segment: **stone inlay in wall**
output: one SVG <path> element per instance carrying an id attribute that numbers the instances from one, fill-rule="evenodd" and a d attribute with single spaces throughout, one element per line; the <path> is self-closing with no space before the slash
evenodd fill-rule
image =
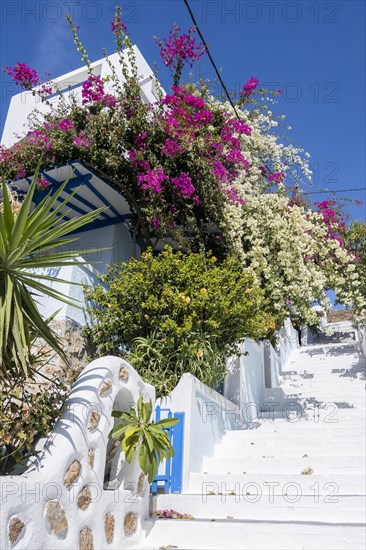
<path id="1" fill-rule="evenodd" d="M 81 472 L 81 465 L 79 461 L 75 459 L 69 467 L 67 471 L 64 479 L 64 483 L 65 487 L 70 488 L 73 483 L 78 479 Z"/>
<path id="2" fill-rule="evenodd" d="M 145 477 L 146 477 L 144 473 L 142 472 L 141 472 L 138 479 L 137 490 L 138 488 L 138 495 L 141 496 L 144 490 L 144 485 Z"/>
<path id="3" fill-rule="evenodd" d="M 108 392 L 112 386 L 112 380 L 108 379 L 102 386 L 100 389 L 99 393 L 102 397 L 106 392 Z"/>
<path id="4" fill-rule="evenodd" d="M 96 412 L 95 410 L 90 413 L 88 421 L 88 429 L 90 432 L 94 432 L 97 428 L 101 417 L 101 415 L 97 410 Z"/>
<path id="5" fill-rule="evenodd" d="M 79 536 L 79 550 L 94 550 L 93 537 L 92 531 L 88 528 L 86 527 L 81 530 Z"/>
<path id="6" fill-rule="evenodd" d="M 65 535 L 68 529 L 68 523 L 65 512 L 63 508 L 60 503 L 56 500 L 51 500 L 46 503 L 45 510 L 45 517 L 48 523 L 51 530 L 57 535 L 61 536 Z"/>
<path id="7" fill-rule="evenodd" d="M 82 510 L 86 510 L 89 506 L 92 500 L 92 496 L 90 490 L 88 486 L 84 486 L 80 493 L 78 497 L 77 502 L 78 507 Z"/>
<path id="8" fill-rule="evenodd" d="M 125 515 L 124 522 L 124 536 L 127 537 L 131 536 L 136 532 L 138 515 L 136 513 L 130 512 Z"/>
<path id="9" fill-rule="evenodd" d="M 119 375 L 120 380 L 124 381 L 122 382 L 127 382 L 129 378 L 129 373 L 127 368 L 126 367 L 122 367 L 120 370 Z"/>
<path id="10" fill-rule="evenodd" d="M 22 520 L 16 516 L 13 516 L 10 520 L 8 524 L 8 534 L 9 540 L 11 545 L 13 545 L 18 541 L 19 537 L 23 530 L 25 526 L 25 525 Z"/>
<path id="11" fill-rule="evenodd" d="M 90 468 L 94 469 L 95 457 L 95 450 L 91 448 L 90 450 L 89 448 L 88 458 L 89 456 L 88 460 Z"/>
<path id="12" fill-rule="evenodd" d="M 115 519 L 113 514 L 111 513 L 107 513 L 105 517 L 104 523 L 104 527 L 106 542 L 110 545 L 113 541 L 114 533 Z"/>

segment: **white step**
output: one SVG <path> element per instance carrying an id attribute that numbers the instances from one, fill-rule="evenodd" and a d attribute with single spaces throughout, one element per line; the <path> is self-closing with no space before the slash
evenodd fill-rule
<path id="1" fill-rule="evenodd" d="M 355 436 L 361 438 L 366 432 L 365 423 L 359 425 L 352 422 L 346 425 L 342 422 L 329 425 L 323 423 L 310 421 L 306 422 L 300 422 L 295 424 L 285 421 L 282 422 L 278 421 L 274 422 L 266 421 L 254 429 L 248 429 L 228 431 L 224 434 L 221 442 L 228 445 L 233 444 L 240 444 L 250 440 L 265 440 L 267 441 L 271 438 L 280 438 L 284 440 L 294 440 L 294 436 L 302 441 L 318 438 L 326 439 L 333 438 L 341 438 L 350 437 L 352 440 Z"/>
<path id="2" fill-rule="evenodd" d="M 322 523 L 312 524 L 305 522 L 292 523 L 284 522 L 253 522 L 225 520 L 221 521 L 181 520 L 168 520 L 160 519 L 146 526 L 146 531 L 149 535 L 147 540 L 142 542 L 137 548 L 147 550 L 168 547 L 175 547 L 181 550 L 214 550 L 218 549 L 233 550 L 331 550 L 365 550 L 365 526 L 350 526 L 346 524 L 332 525 Z"/>
<path id="3" fill-rule="evenodd" d="M 238 446 L 221 444 L 216 446 L 214 452 L 214 457 L 218 459 L 223 458 L 231 459 L 234 455 L 236 459 L 273 457 L 280 457 L 284 454 L 289 457 L 295 457 L 302 458 L 305 453 L 309 458 L 313 456 L 333 457 L 336 456 L 340 457 L 355 456 L 364 456 L 365 450 L 365 446 L 364 442 L 356 439 L 348 441 L 333 441 L 330 439 L 320 442 L 315 440 L 311 441 L 307 440 L 303 441 L 281 441 L 281 438 L 277 438 L 277 442 L 271 443 L 268 441 L 258 441 L 253 437 L 251 441 L 249 440 L 244 443 L 238 443 Z"/>
<path id="4" fill-rule="evenodd" d="M 227 459 L 211 457 L 205 457 L 203 464 L 202 471 L 207 471 L 208 473 L 233 474 L 241 474 L 244 472 L 247 474 L 272 474 L 299 475 L 307 468 L 311 467 L 316 475 L 353 474 L 351 473 L 364 474 L 366 469 L 365 458 L 361 456 L 335 457 L 323 457 L 315 456 L 307 458 L 297 458 L 285 456 L 280 458 L 233 458 Z"/>
<path id="5" fill-rule="evenodd" d="M 252 483 L 260 486 L 265 491 L 269 492 L 268 482 L 273 484 L 271 490 L 276 495 L 281 495 L 288 490 L 283 488 L 289 483 L 295 483 L 300 489 L 300 494 L 305 495 L 313 495 L 317 494 L 326 496 L 335 490 L 337 495 L 365 495 L 366 491 L 366 487 L 365 476 L 353 474 L 332 476 L 328 475 L 318 475 L 314 474 L 310 476 L 300 475 L 291 475 L 293 476 L 272 474 L 268 475 L 260 474 L 253 475 L 227 474 L 213 474 L 191 473 L 189 481 L 189 493 L 198 494 L 207 493 L 207 484 L 211 483 L 213 491 L 217 493 L 234 491 L 238 486 L 241 487 L 245 484 Z"/>
<path id="6" fill-rule="evenodd" d="M 360 524 L 365 523 L 365 496 L 343 496 L 337 495 L 333 488 L 328 495 L 301 495 L 298 487 L 289 485 L 287 491 L 282 495 L 273 495 L 268 486 L 263 486 L 241 483 L 236 487 L 237 491 L 236 495 L 223 494 L 219 495 L 202 494 L 192 495 L 161 495 L 154 497 L 152 511 L 168 509 L 173 509 L 181 513 L 191 514 L 197 519 L 244 519 L 248 521 L 301 521 L 314 522 L 321 521 L 333 524 L 341 523 Z M 211 490 L 214 484 L 207 484 L 207 491 Z"/>

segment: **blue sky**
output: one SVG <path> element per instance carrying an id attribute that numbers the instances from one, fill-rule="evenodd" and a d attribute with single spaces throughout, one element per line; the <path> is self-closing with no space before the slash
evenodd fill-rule
<path id="1" fill-rule="evenodd" d="M 290 136 L 311 154 L 311 163 L 315 171 L 314 189 L 348 189 L 365 186 L 365 2 L 361 0 L 332 1 L 322 0 L 207 1 L 191 0 L 190 4 L 217 65 L 222 69 L 222 76 L 229 90 L 239 89 L 252 76 L 259 78 L 262 85 L 269 83 L 283 90 L 276 112 L 287 114 L 287 124 L 293 128 Z M 79 67 L 81 63 L 72 41 L 65 19 L 66 13 L 70 12 L 81 27 L 80 35 L 92 61 L 101 58 L 103 46 L 113 53 L 113 40 L 109 29 L 112 18 L 114 2 L 107 1 L 71 0 L 11 1 L 1 0 L 0 65 L 13 65 L 18 61 L 25 62 L 37 71 L 42 78 L 47 71 L 55 77 Z M 121 2 L 133 42 L 137 44 L 151 66 L 160 61 L 158 49 L 152 35 L 166 36 L 175 20 L 184 30 L 190 26 L 191 22 L 183 0 L 139 0 Z M 8 77 L 1 73 L 1 133 L 3 128 L 10 96 L 18 91 Z M 352 218 L 365 219 L 365 203 L 360 208 L 349 204 Z M 202 63 L 202 75 L 214 81 L 214 71 L 205 59 Z M 170 79 L 166 70 L 159 62 L 159 76 L 165 87 L 169 87 Z M 342 194 L 353 199 L 366 200 L 365 191 Z M 321 201 L 326 195 L 315 195 Z"/>

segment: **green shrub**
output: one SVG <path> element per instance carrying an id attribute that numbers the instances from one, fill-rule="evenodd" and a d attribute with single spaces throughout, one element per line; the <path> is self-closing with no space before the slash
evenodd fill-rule
<path id="1" fill-rule="evenodd" d="M 224 357 L 236 351 L 238 342 L 246 337 L 261 338 L 266 336 L 274 321 L 267 311 L 262 290 L 257 287 L 250 271 L 244 270 L 239 259 L 229 258 L 220 263 L 211 254 L 174 252 L 171 248 L 166 248 L 157 258 L 150 252 L 144 253 L 140 260 L 132 259 L 128 262 L 110 267 L 108 273 L 99 277 L 102 284 L 91 291 L 86 288 L 86 295 L 90 303 L 89 312 L 93 321 L 86 333 L 99 348 L 100 352 L 126 355 L 144 379 L 155 386 L 158 394 L 166 393 L 172 390 L 183 372 L 191 372 L 203 382 L 215 387 L 222 379 L 225 372 Z"/>
<path id="2" fill-rule="evenodd" d="M 27 384 L 22 381 L 18 384 L 2 384 L 0 395 L 0 475 L 9 474 L 16 465 L 24 465 L 29 457 L 35 456 L 35 444 L 40 437 L 47 436 L 60 414 L 62 406 L 67 396 L 67 386 L 62 382 L 56 379 L 51 385 L 45 385 Z"/>

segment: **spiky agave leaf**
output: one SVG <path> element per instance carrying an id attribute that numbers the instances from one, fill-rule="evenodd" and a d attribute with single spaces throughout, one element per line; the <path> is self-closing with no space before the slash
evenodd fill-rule
<path id="1" fill-rule="evenodd" d="M 16 214 L 12 209 L 7 186 L 3 183 L 2 209 L 0 213 L 0 367 L 3 376 L 7 378 L 21 374 L 26 377 L 31 366 L 31 345 L 35 336 L 41 338 L 66 361 L 66 357 L 62 349 L 57 336 L 50 328 L 39 312 L 35 300 L 35 293 L 41 293 L 67 304 L 77 306 L 76 302 L 68 299 L 60 292 L 47 286 L 46 281 L 73 282 L 30 271 L 35 268 L 45 268 L 80 265 L 88 263 L 79 258 L 81 252 L 77 250 L 65 252 L 54 252 L 56 246 L 68 244 L 78 239 L 67 235 L 96 219 L 105 208 L 101 208 L 76 218 L 65 220 L 67 212 L 62 212 L 78 189 L 73 191 L 60 205 L 56 205 L 69 180 L 61 184 L 55 192 L 51 192 L 31 211 L 32 202 L 39 175 L 39 169 L 37 169 L 27 194 Z M 82 254 L 93 252 L 89 250 Z"/>

